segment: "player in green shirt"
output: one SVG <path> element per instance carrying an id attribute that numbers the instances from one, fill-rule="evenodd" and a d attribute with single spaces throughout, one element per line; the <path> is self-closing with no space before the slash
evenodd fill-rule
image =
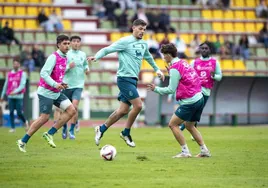
<path id="1" fill-rule="evenodd" d="M 122 38 L 113 44 L 98 51 L 94 57 L 88 57 L 88 61 L 95 61 L 100 59 L 110 53 L 117 52 L 119 61 L 119 67 L 117 73 L 117 84 L 119 88 L 120 92 L 118 96 L 118 100 L 120 101 L 120 106 L 109 117 L 103 125 L 95 127 L 95 142 L 98 146 L 101 138 L 106 130 L 124 116 L 128 114 L 128 118 L 124 130 L 120 133 L 120 137 L 125 141 L 127 145 L 131 147 L 135 147 L 135 144 L 130 134 L 130 130 L 137 116 L 142 109 L 142 101 L 138 93 L 137 88 L 138 78 L 140 71 L 142 60 L 145 59 L 153 68 L 156 72 L 158 76 L 164 80 L 164 76 L 157 66 L 152 56 L 149 52 L 147 43 L 142 39 L 147 26 L 147 23 L 140 19 L 136 19 L 133 23 L 132 27 L 133 31 L 132 35 Z M 129 111 L 131 105 L 134 107 Z"/>

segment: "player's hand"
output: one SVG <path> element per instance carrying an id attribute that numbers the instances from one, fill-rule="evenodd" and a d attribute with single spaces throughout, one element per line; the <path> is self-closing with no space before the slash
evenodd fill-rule
<path id="1" fill-rule="evenodd" d="M 213 72 L 210 73 L 212 78 L 216 77 L 215 76 L 215 72 L 211 71 Z"/>
<path id="2" fill-rule="evenodd" d="M 88 57 L 87 58 L 88 63 L 89 62 L 94 61 L 96 60 L 94 56 L 90 56 Z"/>
<path id="3" fill-rule="evenodd" d="M 14 95 L 16 94 L 12 91 L 9 95 Z"/>
<path id="4" fill-rule="evenodd" d="M 64 83 L 61 83 L 61 85 L 65 88 L 63 89 L 67 89 L 68 88 L 68 84 Z"/>
<path id="5" fill-rule="evenodd" d="M 169 97 L 167 100 L 167 103 L 171 103 L 172 101 L 171 97 L 170 99 Z"/>
<path id="6" fill-rule="evenodd" d="M 73 62 L 69 64 L 70 69 L 74 68 L 76 66 L 74 62 Z"/>
<path id="7" fill-rule="evenodd" d="M 2 98 L 0 98 L 0 102 L 4 102 L 4 99 Z"/>
<path id="8" fill-rule="evenodd" d="M 61 84 L 58 83 L 55 87 L 56 89 L 61 90 L 65 89 L 63 85 L 60 83 Z"/>
<path id="9" fill-rule="evenodd" d="M 155 84 L 148 84 L 147 86 L 147 90 L 150 91 L 154 91 L 155 87 Z"/>
<path id="10" fill-rule="evenodd" d="M 163 81 L 165 80 L 165 77 L 162 71 L 158 70 L 156 71 L 158 72 L 156 72 L 159 78 Z"/>
<path id="11" fill-rule="evenodd" d="M 85 72 L 86 75 L 89 75 L 90 72 L 89 69 L 86 69 Z"/>

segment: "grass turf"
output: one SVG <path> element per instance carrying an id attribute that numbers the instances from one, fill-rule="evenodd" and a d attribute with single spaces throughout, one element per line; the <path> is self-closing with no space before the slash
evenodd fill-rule
<path id="1" fill-rule="evenodd" d="M 101 141 L 101 146 L 97 147 L 94 142 L 94 132 L 93 128 L 82 128 L 78 134 L 76 140 L 62 140 L 59 132 L 54 137 L 57 148 L 50 148 L 42 137 L 42 133 L 48 129 L 44 128 L 36 133 L 29 142 L 27 146 L 27 153 L 20 153 L 15 143 L 20 138 L 24 135 L 23 129 L 17 129 L 16 134 L 8 133 L 8 129 L 0 127 L 0 187 L 55 187 L 59 188 L 64 187 L 104 187 L 145 188 L 200 187 L 268 187 L 268 162 L 267 158 L 268 138 L 268 127 L 215 127 L 213 128 L 199 128 L 212 154 L 212 158 L 203 158 L 171 159 L 172 156 L 180 152 L 180 148 L 173 137 L 171 131 L 167 128 L 141 128 L 132 130 L 132 135 L 136 144 L 136 148 L 130 148 L 119 138 L 120 128 L 112 128 L 107 131 Z M 105 161 L 100 158 L 99 153 L 100 147 L 106 144 L 110 144 L 115 146 L 117 150 L 117 158 L 113 161 Z M 190 136 L 185 130 L 185 134 L 191 153 L 194 155 L 199 152 L 199 148 L 196 143 L 190 140 Z"/>

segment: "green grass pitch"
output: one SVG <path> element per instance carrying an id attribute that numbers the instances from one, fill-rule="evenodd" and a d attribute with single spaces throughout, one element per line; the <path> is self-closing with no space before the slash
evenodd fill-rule
<path id="1" fill-rule="evenodd" d="M 212 158 L 202 158 L 172 159 L 171 157 L 180 151 L 180 147 L 173 137 L 171 131 L 167 128 L 144 128 L 132 129 L 132 135 L 136 144 L 136 148 L 130 148 L 119 138 L 120 128 L 110 128 L 101 141 L 101 146 L 108 144 L 114 145 L 117 150 L 117 155 L 114 161 L 105 161 L 99 157 L 99 149 L 94 142 L 94 132 L 93 128 L 82 128 L 78 134 L 76 140 L 62 140 L 59 132 L 54 137 L 57 148 L 50 148 L 40 135 L 49 128 L 44 128 L 38 131 L 29 142 L 27 146 L 27 153 L 20 153 L 15 143 L 16 140 L 22 137 L 24 133 L 23 129 L 18 129 L 15 134 L 8 133 L 8 129 L 0 127 L 0 187 L 5 188 L 12 187 L 16 188 L 29 187 L 39 188 L 46 187 L 55 187 L 59 188 L 74 187 L 96 187 L 111 188 L 115 187 L 134 188 L 153 188 L 202 187 L 211 188 L 220 187 L 224 188 L 228 187 L 268 187 L 268 127 L 224 127 L 202 128 L 201 126 L 200 130 L 212 154 Z M 199 147 L 195 142 L 191 141 L 189 133 L 185 132 L 185 136 L 187 140 L 191 153 L 194 155 L 199 152 Z"/>

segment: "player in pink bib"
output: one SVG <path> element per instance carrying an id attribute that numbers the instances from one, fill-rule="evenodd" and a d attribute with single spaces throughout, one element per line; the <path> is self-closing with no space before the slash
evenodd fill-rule
<path id="1" fill-rule="evenodd" d="M 208 43 L 204 42 L 199 46 L 201 54 L 201 57 L 196 58 L 192 63 L 191 61 L 191 66 L 195 69 L 201 80 L 202 92 L 204 99 L 204 106 L 205 106 L 209 97 L 215 81 L 220 81 L 222 78 L 222 74 L 220 64 L 215 58 L 210 57 L 210 47 Z M 181 125 L 180 129 L 183 130 L 185 129 L 185 125 Z"/>
<path id="2" fill-rule="evenodd" d="M 169 123 L 169 126 L 174 136 L 178 142 L 181 146 L 182 150 L 179 154 L 175 155 L 173 158 L 191 157 L 191 155 L 181 130 L 180 130 L 178 125 L 186 121 L 186 128 L 196 140 L 200 147 L 201 151 L 196 157 L 211 157 L 210 153 L 204 142 L 200 133 L 195 127 L 195 123 L 199 121 L 201 116 L 204 104 L 204 99 L 201 90 L 201 82 L 199 77 L 193 67 L 188 64 L 185 60 L 182 60 L 177 57 L 177 50 L 174 44 L 168 44 L 161 47 L 161 53 L 163 53 L 165 61 L 170 64 L 169 69 L 170 80 L 168 87 L 158 87 L 153 84 L 148 84 L 148 89 L 162 95 L 176 93 L 176 100 L 180 102 L 180 106 L 176 110 Z"/>
<path id="3" fill-rule="evenodd" d="M 24 94 L 26 90 L 26 81 L 27 77 L 25 72 L 24 71 L 20 69 L 20 61 L 18 57 L 15 57 L 13 61 L 13 70 L 9 71 L 7 75 L 6 79 L 2 92 L 1 96 L 1 100 L 3 100 L 5 95 L 7 95 L 10 114 L 10 119 L 11 129 L 8 131 L 12 133 L 15 132 L 15 128 L 14 111 L 16 110 L 18 116 L 26 126 L 26 130 L 29 128 L 29 124 L 25 117 L 23 113 L 23 102 Z"/>

